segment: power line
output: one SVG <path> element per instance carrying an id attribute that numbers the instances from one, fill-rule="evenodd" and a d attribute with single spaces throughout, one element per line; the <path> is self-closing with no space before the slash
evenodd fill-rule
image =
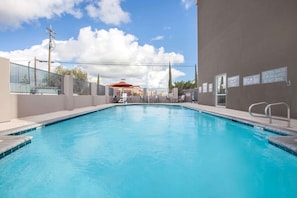
<path id="1" fill-rule="evenodd" d="M 62 61 L 53 61 L 62 64 L 70 64 L 83 65 L 87 65 L 104 66 L 120 66 L 133 67 L 137 66 L 144 67 L 150 66 L 157 67 L 168 67 L 168 63 L 163 63 L 165 64 L 159 63 L 152 63 L 148 64 L 142 63 L 138 64 L 124 63 L 120 63 L 102 62 L 80 62 Z M 171 64 L 172 67 L 195 67 L 195 64 L 191 65 L 175 64 Z"/>
<path id="2" fill-rule="evenodd" d="M 52 60 L 51 63 L 67 64 L 80 65 L 85 65 L 104 66 L 116 66 L 135 67 L 146 67 L 150 66 L 155 67 L 168 67 L 168 63 L 153 63 L 147 64 L 143 63 L 137 64 L 125 63 L 121 63 L 103 62 L 80 62 L 68 61 L 64 61 Z M 171 62 L 171 66 L 174 67 L 187 67 L 192 68 L 190 67 L 195 67 L 195 64 L 191 65 L 187 64 L 172 64 Z M 47 63 L 48 61 L 49 60 L 45 60 L 37 59 L 38 62 L 42 62 Z M 25 60 L 12 60 L 16 62 L 22 61 L 20 62 L 30 61 L 27 59 Z"/>

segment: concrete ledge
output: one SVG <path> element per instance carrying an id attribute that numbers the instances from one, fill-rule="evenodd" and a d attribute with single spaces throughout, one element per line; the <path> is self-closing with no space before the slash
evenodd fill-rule
<path id="1" fill-rule="evenodd" d="M 277 134 L 282 135 L 286 135 L 297 136 L 297 120 L 295 119 L 291 119 L 291 127 L 287 127 L 286 122 L 277 120 L 274 120 L 272 124 L 269 123 L 269 119 L 268 118 L 264 118 L 252 117 L 248 112 L 230 109 L 219 107 L 210 106 L 194 104 L 195 103 L 180 103 L 174 105 L 180 105 L 191 109 L 221 117 L 240 122 L 249 125 L 259 127 Z"/>
<path id="2" fill-rule="evenodd" d="M 0 159 L 8 155 L 22 147 L 30 143 L 31 143 L 32 136 L 0 136 Z"/>
<path id="3" fill-rule="evenodd" d="M 297 136 L 269 136 L 271 137 L 267 137 L 267 139 L 269 142 L 270 143 L 278 147 L 279 147 L 284 150 L 297 156 Z"/>
<path id="4" fill-rule="evenodd" d="M 51 124 L 72 118 L 90 113 L 108 108 L 114 106 L 114 104 L 104 104 L 106 105 L 101 105 L 94 107 L 94 106 L 82 108 L 75 109 L 70 111 L 61 111 L 33 116 L 16 119 L 11 120 L 10 122 L 0 123 L 0 138 L 1 140 L 1 135 L 6 135 L 17 134 L 15 135 L 23 134 L 23 131 L 27 132 L 28 131 L 33 130 L 36 128 Z"/>

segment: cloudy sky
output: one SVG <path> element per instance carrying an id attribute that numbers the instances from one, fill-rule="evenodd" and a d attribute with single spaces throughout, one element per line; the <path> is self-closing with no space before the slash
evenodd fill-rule
<path id="1" fill-rule="evenodd" d="M 90 81 L 96 82 L 97 75 L 101 75 L 101 84 L 108 84 L 124 79 L 131 84 L 152 88 L 166 88 L 168 83 L 168 64 L 171 62 L 173 81 L 194 80 L 194 67 L 197 62 L 197 43 L 196 0 L 150 0 L 144 1 L 134 0 L 15 0 L 1 0 L 0 9 L 0 57 L 7 57 L 12 62 L 28 65 L 33 66 L 34 57 L 40 60 L 48 60 L 48 37 L 47 28 L 52 27 L 55 33 L 54 48 L 51 53 L 52 66 L 51 71 L 58 65 L 70 68 L 77 66 L 82 68 L 88 73 Z M 37 68 L 47 70 L 47 63 L 38 63 Z"/>

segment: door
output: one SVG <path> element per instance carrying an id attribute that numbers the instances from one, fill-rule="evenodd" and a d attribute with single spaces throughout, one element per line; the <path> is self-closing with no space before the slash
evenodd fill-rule
<path id="1" fill-rule="evenodd" d="M 217 75 L 215 80 L 216 82 L 216 95 L 215 93 L 216 106 L 220 106 L 225 107 L 226 105 L 226 100 L 227 96 L 226 98 L 227 93 L 226 88 L 226 74 L 219 74 L 221 75 Z"/>

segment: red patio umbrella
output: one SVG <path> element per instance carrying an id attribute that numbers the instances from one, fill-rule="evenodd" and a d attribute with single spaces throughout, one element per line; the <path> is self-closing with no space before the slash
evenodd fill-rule
<path id="1" fill-rule="evenodd" d="M 119 88 L 128 87 L 134 86 L 131 84 L 127 83 L 123 81 L 121 81 L 119 82 L 111 85 L 111 87 Z"/>
<path id="2" fill-rule="evenodd" d="M 121 88 L 121 92 L 120 94 L 122 98 L 121 99 L 124 104 L 126 101 L 126 96 L 124 96 L 124 88 L 127 88 L 133 86 L 132 84 L 127 83 L 123 81 L 120 81 L 120 82 L 110 85 L 111 87 L 116 88 Z"/>

